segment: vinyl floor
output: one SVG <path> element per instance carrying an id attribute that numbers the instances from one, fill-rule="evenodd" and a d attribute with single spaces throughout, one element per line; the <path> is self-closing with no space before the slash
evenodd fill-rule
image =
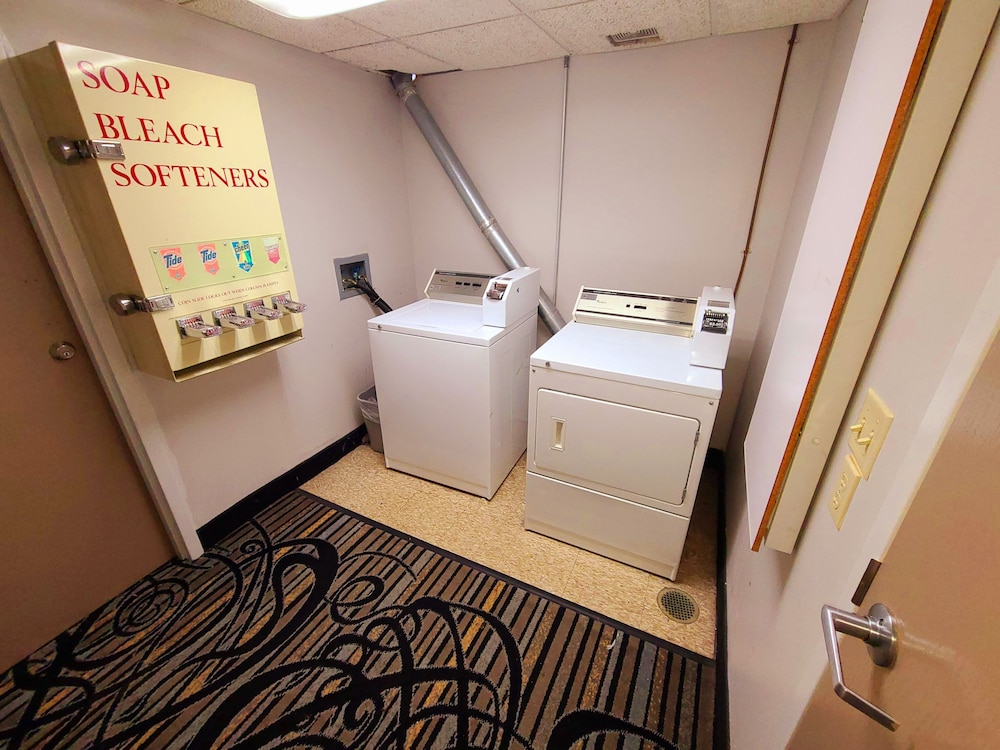
<path id="1" fill-rule="evenodd" d="M 386 468 L 382 454 L 363 444 L 301 488 L 345 508 L 561 598 L 709 658 L 715 657 L 716 619 L 716 524 L 720 482 L 717 468 L 707 461 L 676 582 L 671 581 L 533 532 L 523 529 L 525 462 L 523 455 L 491 501 Z M 665 587 L 677 588 L 689 594 L 697 604 L 698 618 L 687 625 L 668 618 L 660 609 L 658 596 Z"/>

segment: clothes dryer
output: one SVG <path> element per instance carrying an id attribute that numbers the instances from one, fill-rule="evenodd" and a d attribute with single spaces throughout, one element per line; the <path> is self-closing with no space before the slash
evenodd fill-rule
<path id="1" fill-rule="evenodd" d="M 526 448 L 528 400 L 528 361 L 536 342 L 539 269 L 519 268 L 498 276 L 435 270 L 425 289 L 425 299 L 369 320 L 368 326 L 386 466 L 490 499 Z"/>
<path id="2" fill-rule="evenodd" d="M 708 287 L 700 299 L 582 288 L 571 321 L 531 356 L 525 522 L 526 528 L 672 579 L 676 577 L 722 388 L 722 373 L 728 353 L 735 307 L 731 290 Z"/>

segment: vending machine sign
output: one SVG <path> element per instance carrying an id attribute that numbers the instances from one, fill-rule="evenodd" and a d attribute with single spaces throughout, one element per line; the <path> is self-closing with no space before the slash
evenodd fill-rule
<path id="1" fill-rule="evenodd" d="M 271 263 L 276 265 L 281 262 L 280 241 L 277 237 L 266 237 L 264 240 L 264 245 L 266 256 Z"/>
<path id="2" fill-rule="evenodd" d="M 140 369 L 181 380 L 298 340 L 302 335 L 302 315 L 285 309 L 245 329 L 224 328 L 224 334 L 210 338 L 192 338 L 178 322 L 200 314 L 210 326 L 219 309 L 261 300 L 261 289 L 296 300 L 297 296 L 256 90 L 252 84 L 106 52 L 54 42 L 46 48 L 17 58 L 43 140 L 59 136 L 64 142 L 92 144 L 82 151 L 118 158 L 90 160 L 57 168 L 57 177 L 103 291 L 141 299 L 170 297 L 174 307 L 121 319 L 119 328 Z M 278 309 L 267 295 L 265 305 Z"/>
<path id="3" fill-rule="evenodd" d="M 178 281 L 182 280 L 185 275 L 183 255 L 178 247 L 159 249 L 160 256 L 163 262 L 163 266 L 166 272 L 169 277 Z"/>
<path id="4" fill-rule="evenodd" d="M 205 271 L 212 276 L 216 275 L 220 269 L 216 247 L 214 243 L 198 244 L 198 252 Z"/>
<path id="5" fill-rule="evenodd" d="M 281 259 L 275 264 L 257 262 L 258 258 L 266 256 L 270 258 L 269 242 L 276 239 L 272 237 L 230 238 L 215 238 L 209 242 L 199 242 L 150 248 L 150 253 L 156 263 L 156 269 L 161 291 L 173 294 L 184 291 L 222 285 L 224 281 L 259 277 L 271 275 L 278 271 L 287 271 L 289 265 Z"/>
<path id="6" fill-rule="evenodd" d="M 243 239 L 244 240 L 233 241 L 231 245 L 236 259 L 237 265 L 244 272 L 249 273 L 253 268 L 254 263 L 249 240 Z"/>

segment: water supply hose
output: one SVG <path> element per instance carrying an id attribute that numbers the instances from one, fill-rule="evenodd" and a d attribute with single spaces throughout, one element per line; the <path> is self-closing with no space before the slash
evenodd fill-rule
<path id="1" fill-rule="evenodd" d="M 392 308 L 381 298 L 364 275 L 360 275 L 356 278 L 344 278 L 343 282 L 346 288 L 357 288 L 368 297 L 372 305 L 376 307 L 384 313 L 391 312 Z"/>

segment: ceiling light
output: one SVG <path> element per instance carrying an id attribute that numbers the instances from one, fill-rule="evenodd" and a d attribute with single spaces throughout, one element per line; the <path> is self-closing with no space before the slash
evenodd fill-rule
<path id="1" fill-rule="evenodd" d="M 333 15 L 384 1 L 382 0 L 249 0 L 255 4 L 267 10 L 288 18 L 299 19 L 310 19 Z"/>

